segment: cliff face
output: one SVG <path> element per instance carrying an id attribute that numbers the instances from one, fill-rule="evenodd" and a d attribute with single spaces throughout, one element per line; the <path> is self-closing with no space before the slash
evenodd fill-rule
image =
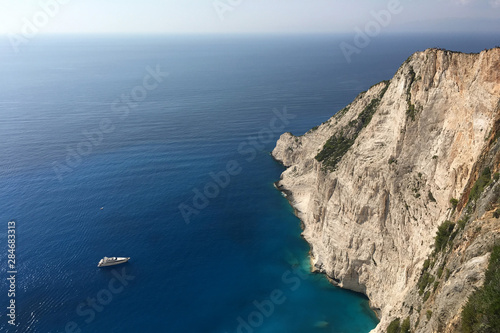
<path id="1" fill-rule="evenodd" d="M 315 269 L 328 275 L 332 281 L 342 287 L 365 293 L 382 320 L 374 332 L 383 332 L 394 318 L 409 318 L 413 329 L 418 323 L 417 332 L 441 331 L 459 320 L 459 313 L 474 288 L 481 285 L 488 262 L 490 246 L 499 232 L 499 225 L 485 207 L 478 216 L 480 204 L 474 206 L 473 220 L 485 228 L 465 227 L 445 257 L 436 257 L 433 269 L 448 269 L 447 280 L 434 287 L 432 296 L 424 300 L 417 290 L 424 262 L 432 252 L 437 228 L 443 221 L 460 217 L 471 189 L 487 159 L 495 172 L 498 165 L 495 145 L 500 109 L 500 48 L 476 54 L 465 54 L 433 49 L 414 54 L 399 69 L 391 80 L 374 86 L 360 95 L 348 106 L 322 125 L 299 138 L 287 133 L 281 136 L 272 155 L 288 167 L 277 186 L 284 191 L 304 225 L 304 236 L 311 246 L 311 259 Z M 450 203 L 451 197 L 460 199 L 456 209 Z M 434 315 L 429 317 L 426 309 L 432 310 Z"/>

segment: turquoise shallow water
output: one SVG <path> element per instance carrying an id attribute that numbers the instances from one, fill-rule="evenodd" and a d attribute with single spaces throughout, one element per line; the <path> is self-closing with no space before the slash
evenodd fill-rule
<path id="1" fill-rule="evenodd" d="M 308 246 L 300 236 L 300 224 L 286 200 L 272 185 L 284 170 L 269 154 L 282 131 L 299 134 L 324 121 L 374 83 L 389 78 L 416 47 L 433 46 L 434 40 L 428 36 L 408 42 L 408 37 L 381 37 L 379 47 L 367 49 L 349 66 L 337 48 L 344 36 L 315 36 L 231 37 L 164 37 L 132 38 L 56 37 L 36 39 L 18 55 L 3 49 L 0 70 L 4 79 L 0 92 L 0 220 L 4 226 L 11 218 L 17 222 L 17 327 L 10 327 L 2 315 L 0 325 L 1 332 L 151 332 L 367 332 L 378 323 L 363 296 L 331 286 L 323 276 L 309 274 Z M 157 67 L 168 74 L 142 100 L 124 109 L 123 95 L 138 93 L 148 73 Z M 116 269 L 97 269 L 97 261 L 104 256 L 132 256 L 131 262 Z M 192 202 L 198 192 L 207 188 L 211 199 Z M 464 42 L 444 36 L 435 39 L 458 47 Z M 6 251 L 2 251 L 0 273 L 6 277 Z M 467 47 L 474 51 L 483 41 L 471 37 Z M 189 225 L 178 207 L 190 206 Z M 6 227 L 0 231 L 0 246 L 6 248 Z M 286 109 L 291 116 L 285 121 L 276 116 Z M 231 177 L 220 176 L 230 162 Z M 0 295 L 7 295 L 7 285 L 2 283 Z M 81 159 L 74 159 L 74 151 L 81 151 Z"/>

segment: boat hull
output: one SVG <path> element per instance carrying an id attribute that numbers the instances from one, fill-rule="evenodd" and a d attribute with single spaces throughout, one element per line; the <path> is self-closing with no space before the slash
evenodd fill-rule
<path id="1" fill-rule="evenodd" d="M 98 267 L 105 267 L 117 265 L 125 263 L 129 261 L 130 259 L 130 257 L 117 257 L 116 260 L 112 260 L 106 261 L 103 259 L 100 260 L 98 264 Z"/>

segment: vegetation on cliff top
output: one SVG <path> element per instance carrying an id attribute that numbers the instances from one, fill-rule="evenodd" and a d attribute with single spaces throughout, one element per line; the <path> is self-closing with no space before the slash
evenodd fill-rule
<path id="1" fill-rule="evenodd" d="M 414 104 L 411 103 L 411 90 L 412 86 L 416 79 L 416 74 L 413 68 L 414 67 L 410 67 L 409 73 L 410 77 L 410 80 L 408 85 L 406 95 L 407 93 L 407 115 L 413 122 L 415 119 L 416 115 L 418 111 Z"/>
<path id="2" fill-rule="evenodd" d="M 317 161 L 324 162 L 325 166 L 332 169 L 338 164 L 344 155 L 353 144 L 354 140 L 343 136 L 343 133 L 338 135 L 333 135 L 325 144 L 322 151 L 316 156 Z"/>
<path id="3" fill-rule="evenodd" d="M 357 119 L 351 121 L 339 134 L 335 134 L 327 140 L 322 150 L 315 157 L 317 161 L 322 162 L 324 168 L 333 171 L 344 155 L 354 143 L 362 129 L 366 127 L 370 122 L 373 116 L 377 110 L 381 100 L 383 97 L 389 86 L 390 81 L 382 81 L 385 85 L 377 98 L 373 98 L 370 102 L 358 116 Z"/>

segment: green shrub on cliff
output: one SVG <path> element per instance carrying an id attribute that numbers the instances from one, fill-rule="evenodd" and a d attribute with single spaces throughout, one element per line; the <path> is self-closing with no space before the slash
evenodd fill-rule
<path id="1" fill-rule="evenodd" d="M 427 320 L 430 320 L 432 316 L 433 312 L 431 310 L 427 310 L 426 314 Z"/>
<path id="2" fill-rule="evenodd" d="M 387 333 L 399 333 L 401 332 L 400 319 L 401 318 L 396 318 L 398 319 L 393 320 L 390 324 L 387 329 Z"/>
<path id="3" fill-rule="evenodd" d="M 316 156 L 316 160 L 323 163 L 327 168 L 334 169 L 340 161 L 344 155 L 354 143 L 354 140 L 345 137 L 341 134 L 332 136 L 325 144 L 322 151 Z"/>
<path id="4" fill-rule="evenodd" d="M 443 268 L 442 266 L 438 268 L 437 273 L 438 278 L 441 278 L 443 273 Z"/>
<path id="5" fill-rule="evenodd" d="M 451 197 L 450 202 L 455 210 L 455 208 L 456 208 L 459 202 L 456 198 L 452 198 Z"/>
<path id="6" fill-rule="evenodd" d="M 427 272 L 424 272 L 420 278 L 418 282 L 419 294 L 423 296 L 424 292 L 428 285 L 432 284 L 435 280 L 435 277 L 431 274 Z"/>
<path id="7" fill-rule="evenodd" d="M 459 220 L 457 223 L 459 230 L 463 230 L 465 228 L 467 221 L 466 219 L 461 219 L 463 220 Z"/>
<path id="8" fill-rule="evenodd" d="M 413 67 L 410 67 L 410 71 L 409 72 L 410 78 L 409 83 L 407 87 L 407 110 L 406 112 L 408 117 L 413 121 L 415 120 L 417 112 L 415 105 L 411 103 L 411 90 L 412 86 L 415 81 L 416 74 L 414 71 Z"/>
<path id="9" fill-rule="evenodd" d="M 488 268 L 485 275 L 485 281 L 483 287 L 470 296 L 468 301 L 462 312 L 462 332 L 469 333 L 479 333 L 500 332 L 500 244 L 494 247 L 491 255 Z"/>
<path id="10" fill-rule="evenodd" d="M 455 224 L 448 220 L 438 227 L 438 229 L 437 233 L 435 237 L 435 248 L 436 252 L 439 252 L 444 249 L 447 244 L 451 234 L 452 234 Z"/>
<path id="11" fill-rule="evenodd" d="M 471 190 L 469 197 L 469 201 L 475 201 L 479 198 L 485 187 L 487 187 L 491 181 L 491 172 L 489 167 L 486 167 L 483 171 L 481 175 L 476 182 Z"/>
<path id="12" fill-rule="evenodd" d="M 401 326 L 401 333 L 410 333 L 410 317 L 407 317 L 403 322 Z"/>
<path id="13" fill-rule="evenodd" d="M 326 169 L 335 170 L 337 165 L 345 154 L 354 143 L 360 132 L 364 128 L 369 124 L 379 105 L 381 100 L 389 86 L 389 81 L 384 81 L 385 86 L 381 91 L 378 97 L 373 99 L 369 103 L 358 116 L 358 117 L 350 122 L 339 134 L 335 134 L 327 140 L 322 150 L 315 157 L 317 161 L 321 162 Z"/>
<path id="14" fill-rule="evenodd" d="M 426 259 L 424 262 L 423 267 L 423 271 L 425 271 L 429 268 L 430 264 L 430 259 Z"/>

